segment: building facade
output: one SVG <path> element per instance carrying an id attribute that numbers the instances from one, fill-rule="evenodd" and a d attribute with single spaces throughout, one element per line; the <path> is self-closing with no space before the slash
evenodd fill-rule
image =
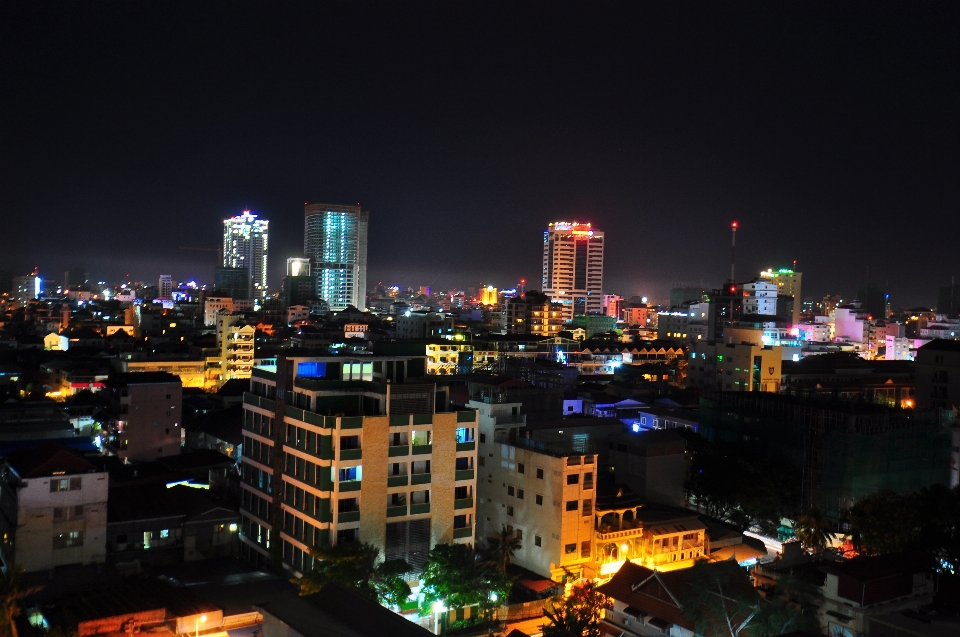
<path id="1" fill-rule="evenodd" d="M 562 305 L 565 320 L 570 320 L 576 314 L 601 313 L 603 309 L 603 269 L 604 233 L 593 229 L 591 225 L 574 222 L 557 222 L 549 224 L 543 235 L 543 260 L 542 291 L 554 302 Z"/>
<path id="2" fill-rule="evenodd" d="M 359 205 L 353 206 L 326 204 L 307 204 L 305 210 L 304 255 L 311 259 L 312 273 L 316 280 L 316 296 L 327 302 L 332 311 L 340 311 L 351 305 L 362 311 L 366 306 L 367 240 L 369 220 L 369 211 L 363 211 Z"/>
<path id="3" fill-rule="evenodd" d="M 2 532 L 0 551 L 4 569 L 22 568 L 27 572 L 49 570 L 64 565 L 104 563 L 106 556 L 106 543 L 108 476 L 77 453 L 58 443 L 50 443 L 38 448 L 25 448 L 8 455 L 2 466 L 2 487 L 0 491 L 0 528 Z"/>
<path id="4" fill-rule="evenodd" d="M 223 245 L 223 268 L 246 269 L 248 285 L 246 299 L 265 298 L 267 290 L 268 221 L 259 218 L 248 210 L 244 210 L 240 215 L 224 220 Z"/>
<path id="5" fill-rule="evenodd" d="M 760 277 L 776 284 L 777 288 L 778 303 L 782 304 L 789 303 L 789 307 L 778 308 L 777 314 L 790 320 L 791 324 L 795 325 L 799 322 L 802 311 L 802 300 L 801 293 L 802 273 L 786 268 L 781 268 L 775 271 L 771 269 L 760 272 Z"/>
<path id="6" fill-rule="evenodd" d="M 182 385 L 178 377 L 166 372 L 137 372 L 113 375 L 108 382 L 112 413 L 104 445 L 109 451 L 126 461 L 148 461 L 167 456 L 178 455 L 180 451 L 182 414 Z"/>
<path id="7" fill-rule="evenodd" d="M 419 570 L 431 548 L 439 542 L 474 543 L 475 511 L 476 411 L 449 411 L 447 394 L 425 380 L 425 357 L 279 358 L 275 367 L 256 367 L 244 404 L 242 476 L 242 554 L 255 563 L 270 563 L 296 573 L 308 572 L 313 565 L 310 549 L 355 541 L 368 542 L 380 548 L 386 559 L 402 558 Z"/>

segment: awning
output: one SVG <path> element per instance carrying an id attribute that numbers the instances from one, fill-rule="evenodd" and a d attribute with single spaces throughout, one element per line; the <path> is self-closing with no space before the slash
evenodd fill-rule
<path id="1" fill-rule="evenodd" d="M 649 614 L 637 608 L 632 606 L 627 606 L 623 611 L 624 613 L 632 616 L 636 618 L 646 617 Z"/>

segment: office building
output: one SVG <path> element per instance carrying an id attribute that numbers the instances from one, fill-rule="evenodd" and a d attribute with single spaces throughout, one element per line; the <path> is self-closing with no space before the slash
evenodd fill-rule
<path id="1" fill-rule="evenodd" d="M 593 229 L 591 225 L 574 222 L 551 222 L 543 235 L 543 267 L 542 290 L 552 301 L 563 305 L 563 318 L 570 321 L 575 314 L 599 313 L 603 312 L 603 257 L 604 233 Z"/>
<path id="2" fill-rule="evenodd" d="M 40 298 L 43 293 L 43 280 L 35 269 L 32 274 L 25 276 L 18 277 L 16 281 L 17 282 L 16 297 L 20 306 L 26 306 L 30 300 Z"/>
<path id="3" fill-rule="evenodd" d="M 51 442 L 39 447 L 18 449 L 6 457 L 2 465 L 0 507 L 4 513 L 0 518 L 0 529 L 3 539 L 0 549 L 4 570 L 22 568 L 25 572 L 51 571 L 58 566 L 105 563 L 108 486 L 108 475 L 78 453 L 59 443 Z"/>
<path id="4" fill-rule="evenodd" d="M 429 550 L 437 543 L 474 543 L 476 432 L 476 411 L 450 411 L 447 391 L 426 379 L 425 357 L 374 357 L 358 359 L 345 357 L 277 358 L 275 366 L 256 367 L 244 402 L 242 471 L 241 476 L 242 554 L 253 563 L 278 565 L 295 574 L 312 569 L 311 549 L 356 541 L 370 543 L 380 549 L 386 559 L 403 558 L 418 571 L 424 564 Z"/>
<path id="5" fill-rule="evenodd" d="M 316 296 L 329 304 L 330 311 L 338 312 L 351 305 L 362 311 L 366 308 L 367 243 L 369 212 L 361 210 L 359 205 L 353 206 L 326 204 L 307 204 L 305 210 L 304 255 L 311 260 L 311 271 L 316 280 Z"/>
<path id="6" fill-rule="evenodd" d="M 316 279 L 311 274 L 311 264 L 308 258 L 295 257 L 287 259 L 286 272 L 284 279 L 281 297 L 285 306 L 310 305 L 310 301 L 316 299 Z"/>
<path id="7" fill-rule="evenodd" d="M 158 286 L 158 298 L 163 299 L 171 299 L 173 288 L 172 275 L 160 275 Z"/>
<path id="8" fill-rule="evenodd" d="M 247 292 L 246 299 L 257 299 L 265 297 L 267 292 L 268 225 L 269 221 L 261 219 L 246 209 L 242 214 L 224 220 L 223 245 L 223 260 L 222 264 L 223 268 L 242 269 L 247 270 Z"/>
<path id="9" fill-rule="evenodd" d="M 791 325 L 799 323 L 802 307 L 801 289 L 802 273 L 786 268 L 781 268 L 776 271 L 769 269 L 760 273 L 761 278 L 777 284 L 777 294 L 779 305 L 777 314 L 790 321 Z"/>

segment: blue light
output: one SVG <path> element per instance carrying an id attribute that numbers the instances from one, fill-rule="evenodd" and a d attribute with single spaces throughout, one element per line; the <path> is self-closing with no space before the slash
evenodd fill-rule
<path id="1" fill-rule="evenodd" d="M 297 365 L 297 376 L 308 378 L 324 378 L 326 375 L 326 363 L 322 362 L 299 362 Z"/>

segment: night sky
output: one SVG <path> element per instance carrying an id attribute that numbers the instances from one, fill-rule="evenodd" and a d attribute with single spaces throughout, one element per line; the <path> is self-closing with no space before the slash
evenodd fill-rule
<path id="1" fill-rule="evenodd" d="M 933 304 L 937 287 L 960 277 L 960 14 L 956 2 L 846 3 L 491 3 L 87 2 L 1 3 L 0 19 L 0 264 L 61 279 L 64 268 L 82 266 L 98 279 L 156 279 L 160 273 L 211 282 L 214 254 L 178 251 L 179 246 L 217 246 L 224 218 L 248 208 L 271 221 L 271 284 L 279 284 L 285 259 L 302 251 L 303 202 L 360 203 L 371 212 L 368 281 L 407 285 L 510 287 L 524 276 L 530 289 L 539 287 L 543 229 L 550 220 L 587 220 L 606 233 L 605 288 L 609 292 L 663 299 L 672 283 L 719 285 L 729 273 L 729 223 L 738 219 L 738 280 L 797 260 L 806 297 L 836 292 L 851 299 L 866 280 L 889 289 L 895 305 Z"/>

